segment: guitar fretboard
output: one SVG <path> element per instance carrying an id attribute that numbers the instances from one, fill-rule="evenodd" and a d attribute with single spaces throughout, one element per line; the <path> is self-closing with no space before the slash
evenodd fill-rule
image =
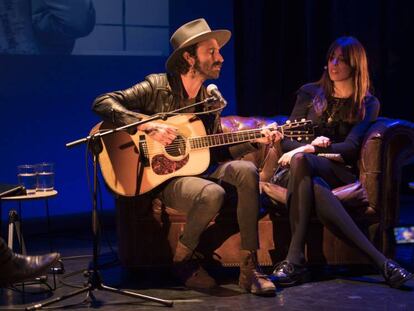
<path id="1" fill-rule="evenodd" d="M 203 148 L 219 146 L 237 143 L 251 141 L 263 137 L 261 133 L 261 129 L 252 129 L 254 130 L 249 130 L 234 132 L 215 134 L 206 136 L 194 137 L 189 138 L 190 148 L 193 149 L 201 149 Z"/>

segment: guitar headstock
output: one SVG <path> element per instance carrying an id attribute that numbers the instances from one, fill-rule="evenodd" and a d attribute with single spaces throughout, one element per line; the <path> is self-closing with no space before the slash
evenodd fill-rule
<path id="1" fill-rule="evenodd" d="M 296 120 L 292 122 L 293 121 L 288 120 L 285 124 L 280 126 L 285 138 L 289 138 L 292 140 L 302 141 L 303 140 L 308 141 L 314 138 L 314 129 L 313 124 L 311 120 L 301 119 L 303 120 L 298 121 Z"/>

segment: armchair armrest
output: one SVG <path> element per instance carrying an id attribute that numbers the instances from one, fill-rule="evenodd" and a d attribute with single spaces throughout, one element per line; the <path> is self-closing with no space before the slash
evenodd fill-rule
<path id="1" fill-rule="evenodd" d="M 360 173 L 360 179 L 367 191 L 368 199 L 372 208 L 378 211 L 382 209 L 382 205 L 387 204 L 397 207 L 398 202 L 392 200 L 385 203 L 384 198 L 394 197 L 398 194 L 401 177 L 401 171 L 402 167 L 414 159 L 414 124 L 408 121 L 385 118 L 379 118 L 370 128 L 367 133 L 361 148 L 361 154 L 359 163 Z"/>
<path id="2" fill-rule="evenodd" d="M 245 117 L 233 115 L 221 117 L 221 123 L 224 132 L 231 132 L 249 129 L 259 128 L 275 122 L 279 125 L 285 123 L 288 118 L 287 116 L 282 115 L 271 117 Z M 264 181 L 268 181 L 272 175 L 277 164 L 277 160 L 281 153 L 278 144 L 273 149 L 260 143 L 258 150 L 245 155 L 242 159 L 253 162 L 260 170 L 260 180 Z"/>
<path id="3" fill-rule="evenodd" d="M 381 233 L 383 231 L 382 241 L 382 248 L 386 254 L 393 251 L 392 240 L 387 234 L 391 228 L 397 224 L 399 217 L 399 196 L 402 167 L 414 160 L 414 123 L 405 120 L 385 118 L 380 118 L 372 124 L 365 137 L 361 150 L 361 154 L 359 163 L 360 173 L 360 180 L 366 189 L 370 207 L 374 209 L 378 214 L 380 218 Z"/>

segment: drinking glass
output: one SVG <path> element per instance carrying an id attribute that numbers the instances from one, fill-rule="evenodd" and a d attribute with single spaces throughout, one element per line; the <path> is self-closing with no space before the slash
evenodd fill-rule
<path id="1" fill-rule="evenodd" d="M 50 191 L 54 189 L 54 181 L 55 177 L 54 164 L 45 162 L 44 163 L 40 163 L 36 165 L 37 182 L 36 183 L 36 191 Z"/>
<path id="2" fill-rule="evenodd" d="M 36 167 L 37 166 L 29 164 L 25 164 L 23 165 L 18 165 L 17 170 L 18 174 L 17 175 L 19 184 L 25 187 L 27 195 L 28 194 L 34 194 L 36 191 L 37 186 Z"/>

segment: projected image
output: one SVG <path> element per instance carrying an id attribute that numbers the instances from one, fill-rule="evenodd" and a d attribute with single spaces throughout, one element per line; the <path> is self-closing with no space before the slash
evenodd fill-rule
<path id="1" fill-rule="evenodd" d="M 406 226 L 402 227 L 396 227 L 394 228 L 394 232 L 395 240 L 397 244 L 414 243 L 414 226 Z"/>
<path id="2" fill-rule="evenodd" d="M 86 55 L 147 55 L 166 56 L 169 52 L 169 15 L 168 0 L 43 0 L 0 0 L 0 54 L 63 54 Z"/>
<path id="3" fill-rule="evenodd" d="M 92 0 L 2 0 L 0 3 L 0 49 L 1 53 L 14 54 L 69 54 L 72 52 L 76 39 L 90 34 L 95 25 L 95 11 Z"/>

